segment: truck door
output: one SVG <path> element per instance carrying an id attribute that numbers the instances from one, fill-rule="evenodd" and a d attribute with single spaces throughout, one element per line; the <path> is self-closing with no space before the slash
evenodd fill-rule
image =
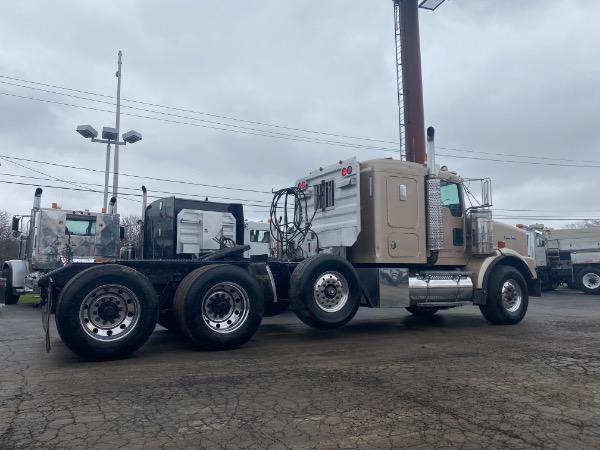
<path id="1" fill-rule="evenodd" d="M 446 180 L 441 180 L 440 185 L 441 191 L 442 217 L 444 232 L 444 249 L 439 253 L 438 264 L 446 265 L 463 264 L 467 263 L 467 256 L 465 252 L 466 245 L 465 232 L 465 222 L 464 205 L 461 187 L 459 183 Z"/>
<path id="2" fill-rule="evenodd" d="M 548 265 L 547 260 L 546 244 L 541 234 L 534 232 L 535 238 L 534 237 L 535 246 L 535 252 L 533 256 L 537 267 L 545 267 Z"/>

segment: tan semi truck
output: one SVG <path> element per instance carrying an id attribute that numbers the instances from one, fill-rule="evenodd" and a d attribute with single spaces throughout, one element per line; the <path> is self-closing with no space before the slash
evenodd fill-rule
<path id="1" fill-rule="evenodd" d="M 527 238 L 523 230 L 492 221 L 490 180 L 469 181 L 431 162 L 431 169 L 417 163 L 387 159 L 360 162 L 354 157 L 317 170 L 297 180 L 294 187 L 275 192 L 271 210 L 271 236 L 277 243 L 277 258 L 243 256 L 246 246 L 205 251 L 200 247 L 193 260 L 138 260 L 69 265 L 41 278 L 39 283 L 48 312 L 55 303 L 57 329 L 64 343 L 77 354 L 90 359 L 120 358 L 136 350 L 148 339 L 160 317 L 171 313 L 177 328 L 203 348 L 215 350 L 235 348 L 249 340 L 260 325 L 266 305 L 289 301 L 298 317 L 313 328 L 330 329 L 341 327 L 354 317 L 359 306 L 374 308 L 406 308 L 415 315 L 430 315 L 442 310 L 470 304 L 477 305 L 486 319 L 494 324 L 517 324 L 526 315 L 529 297 L 541 295 L 533 259 L 527 256 Z M 481 186 L 481 200 L 475 205 L 467 205 L 474 185 Z M 154 212 L 161 217 L 169 216 L 161 207 Z"/>

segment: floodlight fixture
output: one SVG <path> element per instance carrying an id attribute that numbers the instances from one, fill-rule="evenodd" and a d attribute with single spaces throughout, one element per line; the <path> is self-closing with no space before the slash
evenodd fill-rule
<path id="1" fill-rule="evenodd" d="M 113 141 L 117 141 L 118 139 L 118 134 L 116 128 L 108 127 L 103 127 L 102 136 L 102 138 L 108 140 Z"/>
<path id="2" fill-rule="evenodd" d="M 142 134 L 138 132 L 133 130 L 129 130 L 131 131 L 127 132 L 122 135 L 123 141 L 127 143 L 132 144 L 141 140 L 142 140 Z"/>
<path id="3" fill-rule="evenodd" d="M 442 4 L 445 0 L 422 0 L 419 4 L 420 9 L 421 8 L 426 9 L 433 11 Z"/>
<path id="4" fill-rule="evenodd" d="M 92 139 L 97 137 L 98 133 L 92 126 L 88 125 L 81 125 L 77 127 L 77 132 L 85 138 L 92 138 Z"/>

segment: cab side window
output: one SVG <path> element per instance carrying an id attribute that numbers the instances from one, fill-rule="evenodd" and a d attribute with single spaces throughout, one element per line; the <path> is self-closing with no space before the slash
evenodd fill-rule
<path id="1" fill-rule="evenodd" d="M 545 242 L 541 235 L 536 234 L 535 237 L 536 237 L 535 242 L 536 240 L 536 246 L 539 247 L 543 247 L 545 246 Z"/>
<path id="2" fill-rule="evenodd" d="M 459 191 L 459 184 L 441 180 L 440 187 L 441 185 L 441 198 L 442 206 L 449 208 L 452 216 L 458 217 L 462 217 L 462 208 Z"/>

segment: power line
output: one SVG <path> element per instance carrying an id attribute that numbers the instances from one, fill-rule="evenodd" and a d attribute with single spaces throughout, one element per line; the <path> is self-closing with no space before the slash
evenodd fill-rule
<path id="1" fill-rule="evenodd" d="M 600 168 L 600 165 L 579 165 L 575 164 L 553 163 L 540 162 L 528 161 L 521 161 L 507 160 L 487 158 L 471 157 L 468 159 L 473 160 L 489 161 L 496 162 L 511 163 L 522 164 L 537 165 L 554 166 L 567 167 L 590 168 Z M 450 158 L 460 158 L 465 159 L 461 156 L 438 153 L 437 156 L 442 156 Z"/>
<path id="2" fill-rule="evenodd" d="M 195 194 L 176 192 L 157 190 L 150 190 L 154 194 L 162 194 L 172 196 L 179 196 L 205 198 L 208 197 L 215 199 L 216 198 L 222 200 L 245 202 L 250 202 L 263 203 L 270 206 L 271 201 L 267 201 L 255 199 L 250 199 L 234 198 L 210 195 L 202 194 Z M 0 173 L 0 176 L 5 176 L 19 178 L 24 178 L 33 180 L 48 181 L 62 181 L 51 178 L 34 177 L 25 175 L 5 173 Z M 79 183 L 86 186 L 103 187 L 101 184 L 89 183 Z M 124 187 L 119 186 L 122 189 L 132 191 L 140 191 L 140 188 Z M 154 198 L 161 198 L 157 197 Z"/>
<path id="3" fill-rule="evenodd" d="M 183 122 L 133 114 L 121 113 L 125 115 L 153 120 L 157 120 L 191 126 L 198 126 L 223 131 L 236 132 L 258 136 L 292 140 L 317 144 L 332 145 L 390 152 L 397 152 L 399 149 L 352 144 L 345 142 L 333 141 L 264 130 L 199 119 L 192 117 L 124 105 L 121 106 L 141 111 L 218 125 L 220 127 Z M 176 111 L 184 112 L 257 125 L 302 132 L 351 139 L 400 145 L 398 142 L 316 131 L 252 121 L 196 111 L 192 110 L 127 99 L 122 99 L 124 101 Z M 473 150 L 469 150 L 447 147 L 437 147 L 440 149 L 458 152 L 514 157 L 528 159 L 537 159 L 535 162 L 491 159 L 485 158 L 469 158 L 483 161 L 502 162 L 518 164 L 524 164 L 565 166 L 565 164 L 542 163 L 538 160 L 576 162 L 583 163 L 600 164 L 600 161 L 567 159 L 567 158 L 540 157 L 525 155 L 506 154 Z M 112 96 L 26 80 L 0 75 L 2 78 L 59 89 L 107 98 L 115 98 Z M 38 88 L 0 81 L 1 83 L 28 89 L 32 89 L 57 95 L 62 95 L 79 99 L 113 105 L 113 103 Z M 5 93 L 0 93 L 20 98 L 57 104 L 61 105 L 94 110 L 102 112 L 113 112 L 100 109 L 41 99 Z M 600 167 L 600 165 L 596 166 L 566 165 L 568 167 Z M 456 155 L 438 154 L 450 158 L 460 158 Z M 219 128 L 223 126 L 238 129 Z"/>
<path id="4" fill-rule="evenodd" d="M 82 191 L 90 193 L 103 193 L 103 190 L 97 190 L 85 188 L 77 188 L 61 186 L 44 185 L 36 183 L 28 183 L 12 181 L 0 180 L 0 183 L 7 184 L 27 186 L 40 187 L 52 189 L 66 190 L 71 191 Z M 267 205 L 249 204 L 244 204 L 244 206 L 262 208 L 268 209 L 271 206 Z M 137 197 L 142 197 L 144 194 L 120 193 L 120 196 Z M 150 198 L 159 199 L 164 198 L 161 196 L 157 196 L 152 194 L 147 196 Z M 190 196 L 195 196 L 197 195 L 190 194 Z M 215 198 L 222 198 L 220 197 L 212 197 Z M 140 200 L 135 200 L 138 202 Z"/>
<path id="5" fill-rule="evenodd" d="M 280 136 L 301 139 L 307 142 L 320 143 L 330 145 L 339 145 L 348 146 L 356 148 L 361 148 L 379 150 L 387 150 L 381 147 L 362 146 L 349 144 L 344 142 L 334 141 L 312 138 L 304 136 L 292 135 L 285 133 L 276 132 L 248 127 L 200 119 L 193 117 L 186 116 L 159 111 L 125 105 L 121 105 L 122 108 L 129 108 L 135 110 L 174 117 L 187 120 L 191 120 L 210 124 L 235 128 L 243 130 L 247 130 L 262 133 L 268 133 L 274 135 L 265 137 L 275 137 Z M 33 87 L 29 86 L 25 86 L 0 80 L 0 83 L 39 91 L 89 101 L 110 105 L 114 105 L 114 103 L 68 94 Z M 398 151 L 393 149 L 386 149 L 390 151 Z"/>
<path id="6" fill-rule="evenodd" d="M 293 131 L 317 134 L 335 137 L 360 140 L 398 145 L 398 142 L 390 141 L 346 135 L 298 128 L 242 119 L 219 115 L 181 108 L 162 105 L 129 99 L 120 99 L 123 101 L 172 110 L 223 119 L 256 125 L 265 126 Z M 0 75 L 0 78 L 2 78 L 38 85 L 80 93 L 114 99 L 114 96 L 95 93 L 84 91 L 48 84 Z"/>
<path id="7" fill-rule="evenodd" d="M 491 155 L 499 156 L 516 157 L 528 159 L 534 159 L 538 160 L 540 159 L 558 161 L 560 161 L 586 163 L 600 164 L 600 161 L 584 160 L 580 160 L 561 158 L 556 158 L 544 156 L 544 157 L 525 155 L 508 154 L 491 152 L 461 149 L 444 147 L 435 147 L 439 149 L 460 152 L 469 153 L 473 153 Z"/>
<path id="8" fill-rule="evenodd" d="M 59 179 L 60 178 L 52 177 L 51 176 L 41 172 L 34 169 L 32 169 L 22 164 L 12 161 L 11 161 L 6 158 L 0 157 L 0 159 L 1 159 L 9 163 L 14 164 L 21 167 L 35 172 L 52 178 L 56 181 L 57 181 L 70 184 L 76 186 L 80 188 L 85 189 L 73 182 L 68 181 Z"/>
<path id="9" fill-rule="evenodd" d="M 262 130 L 256 130 L 257 132 L 206 125 L 198 123 L 193 123 L 130 113 L 120 112 L 121 115 L 177 124 L 204 128 L 256 136 L 302 142 L 360 149 L 388 151 L 396 152 L 399 150 L 380 147 L 376 147 L 345 143 L 291 135 L 285 135 L 273 132 Z M 114 114 L 113 111 L 88 106 L 78 105 L 50 100 L 36 98 L 3 92 L 0 92 L 1 95 L 41 102 L 90 110 Z M 233 125 L 223 125 L 225 126 L 241 128 Z M 272 133 L 270 134 L 262 134 L 264 133 Z"/>
<path id="10" fill-rule="evenodd" d="M 235 188 L 226 186 L 222 186 L 199 183 L 177 180 L 173 180 L 161 178 L 136 175 L 124 173 L 118 173 L 121 176 L 137 178 L 145 180 L 158 181 L 188 185 L 214 188 L 247 192 L 267 194 L 271 194 L 271 191 L 262 191 L 243 188 Z M 106 173 L 104 170 L 94 169 L 48 162 L 18 157 L 14 157 L 5 155 L 0 155 L 0 158 L 4 158 L 49 165 L 59 167 L 80 170 L 102 173 Z"/>

